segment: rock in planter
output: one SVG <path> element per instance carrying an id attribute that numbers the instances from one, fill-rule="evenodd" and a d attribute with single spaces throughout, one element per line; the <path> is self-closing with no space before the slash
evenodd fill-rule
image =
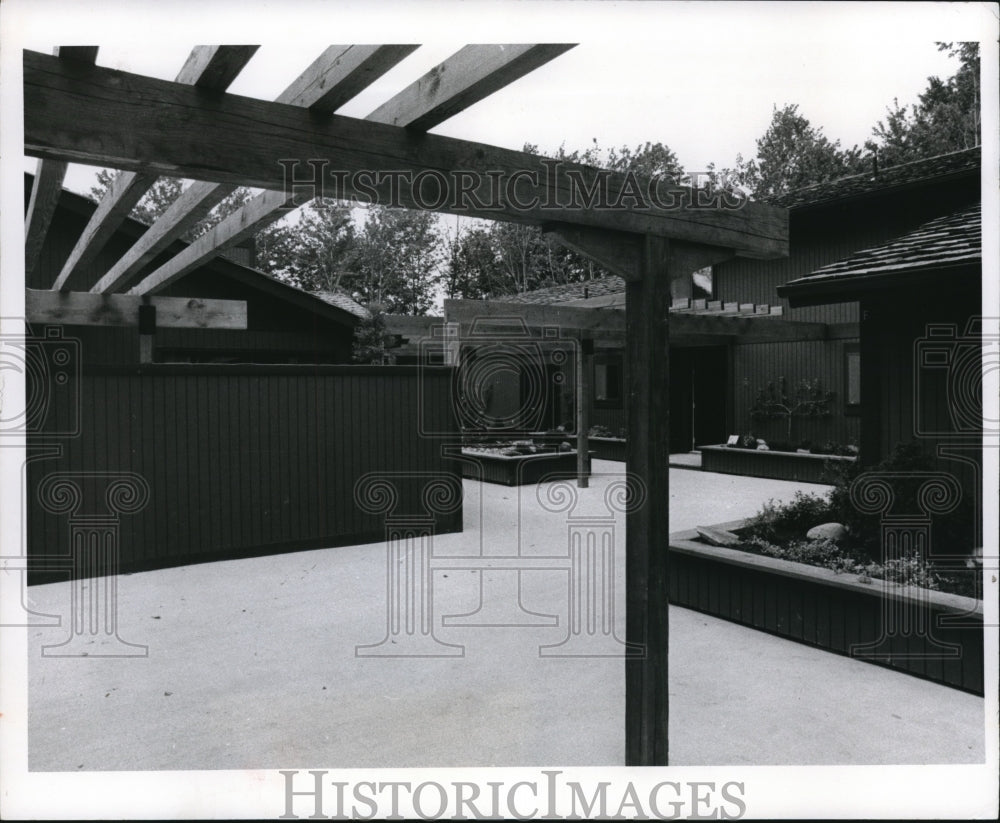
<path id="1" fill-rule="evenodd" d="M 828 539 L 839 543 L 845 539 L 847 535 L 846 527 L 842 524 L 833 522 L 818 525 L 810 529 L 806 534 L 806 538 L 810 540 Z"/>
<path id="2" fill-rule="evenodd" d="M 741 545 L 741 539 L 735 533 L 721 529 L 708 527 L 697 526 L 696 530 L 702 539 L 711 545 L 730 548 Z"/>

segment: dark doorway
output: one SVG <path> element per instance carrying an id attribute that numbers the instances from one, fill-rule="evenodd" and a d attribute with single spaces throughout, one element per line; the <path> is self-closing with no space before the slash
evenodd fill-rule
<path id="1" fill-rule="evenodd" d="M 727 436 L 728 349 L 724 346 L 670 348 L 670 453 L 688 452 L 697 446 L 724 443 Z"/>
<path id="2" fill-rule="evenodd" d="M 692 376 L 693 438 L 695 446 L 725 443 L 728 434 L 727 427 L 727 389 L 729 381 L 728 349 L 724 345 L 694 349 Z"/>

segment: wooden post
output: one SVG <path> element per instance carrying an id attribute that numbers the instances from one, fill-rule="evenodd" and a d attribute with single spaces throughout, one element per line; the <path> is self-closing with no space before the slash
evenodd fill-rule
<path id="1" fill-rule="evenodd" d="M 141 304 L 139 308 L 139 363 L 146 364 L 153 362 L 153 345 L 156 326 L 156 306 L 149 304 Z"/>
<path id="2" fill-rule="evenodd" d="M 626 536 L 627 642 L 641 645 L 642 655 L 626 658 L 626 766 L 667 766 L 668 739 L 667 640 L 667 587 L 669 414 L 669 337 L 670 277 L 667 269 L 669 242 L 664 238 L 645 236 L 641 279 L 627 283 L 626 311 L 628 378 L 628 437 L 626 447 L 626 467 L 635 482 L 645 489 L 645 503 L 627 513 Z"/>
<path id="3" fill-rule="evenodd" d="M 645 489 L 645 505 L 631 507 L 626 517 L 626 587 L 627 595 L 626 642 L 640 645 L 644 653 L 626 659 L 626 766 L 659 766 L 668 765 L 668 589 L 669 495 L 669 314 L 672 280 L 687 277 L 700 268 L 732 257 L 731 249 L 686 243 L 649 235 L 645 236 L 641 279 L 626 282 L 626 341 L 628 381 L 628 437 L 626 445 L 626 467 L 634 482 Z"/>
<path id="4" fill-rule="evenodd" d="M 577 356 L 576 379 L 577 460 L 577 484 L 579 488 L 588 488 L 590 472 L 589 447 L 589 409 L 591 401 L 591 378 L 593 354 L 593 339 L 580 337 Z"/>

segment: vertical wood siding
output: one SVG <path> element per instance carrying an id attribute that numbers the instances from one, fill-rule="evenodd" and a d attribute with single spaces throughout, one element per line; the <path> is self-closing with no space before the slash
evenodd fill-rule
<path id="1" fill-rule="evenodd" d="M 844 363 L 846 345 L 858 342 L 856 338 L 843 340 L 772 342 L 733 346 L 733 395 L 735 424 L 740 433 L 752 433 L 766 440 L 787 440 L 787 422 L 782 419 L 751 418 L 750 413 L 757 391 L 784 376 L 789 394 L 800 380 L 819 380 L 821 388 L 836 393 L 829 406 L 831 414 L 827 417 L 794 417 L 792 425 L 792 441 L 808 439 L 821 445 L 829 441 L 841 444 L 858 444 L 860 435 L 860 418 L 845 408 Z M 863 393 L 862 403 L 869 400 Z"/>
<path id="2" fill-rule="evenodd" d="M 682 544 L 670 548 L 669 602 L 840 654 L 850 655 L 853 648 L 880 640 L 884 624 L 881 590 L 876 580 L 871 592 L 852 591 L 762 569 L 736 565 L 681 548 Z M 863 657 L 858 658 L 980 695 L 984 694 L 983 621 L 981 612 L 966 614 L 929 607 L 929 623 L 934 640 L 960 647 L 960 656 L 948 658 L 920 636 L 892 638 L 893 658 L 877 661 Z"/>
<path id="3" fill-rule="evenodd" d="M 423 423 L 442 433 L 456 430 L 449 402 L 450 370 L 409 367 L 266 367 L 176 366 L 144 369 L 90 369 L 77 384 L 82 434 L 63 440 L 64 456 L 30 463 L 27 480 L 29 555 L 39 561 L 68 551 L 67 515 L 48 515 L 38 502 L 38 486 L 51 472 L 135 472 L 147 480 L 152 496 L 142 512 L 120 517 L 121 571 L 133 570 L 237 556 L 378 541 L 384 536 L 383 516 L 364 513 L 354 501 L 354 483 L 368 472 L 423 472 L 460 478 L 459 466 L 442 455 L 441 441 L 420 436 L 420 381 L 424 381 Z M 399 514 L 420 514 L 419 488 L 402 480 Z M 40 447 L 60 419 L 55 416 L 29 437 L 29 447 Z M 438 532 L 461 530 L 460 511 L 436 518 Z M 32 583 L 46 579 L 33 573 Z"/>

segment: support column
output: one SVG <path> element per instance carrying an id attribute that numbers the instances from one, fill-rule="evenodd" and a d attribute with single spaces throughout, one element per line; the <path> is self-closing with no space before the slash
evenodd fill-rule
<path id="1" fill-rule="evenodd" d="M 626 580 L 627 602 L 626 643 L 643 646 L 644 654 L 626 660 L 626 766 L 660 766 L 668 764 L 668 573 L 667 556 L 669 537 L 669 315 L 672 281 L 690 276 L 696 270 L 733 257 L 732 250 L 647 236 L 643 239 L 641 277 L 626 282 L 626 347 L 628 371 L 628 436 L 625 459 L 630 480 L 645 490 L 645 505 L 630 508 L 626 521 Z"/>
<path id="2" fill-rule="evenodd" d="M 156 306 L 149 304 L 141 304 L 139 308 L 139 363 L 148 364 L 153 362 L 153 355 L 154 337 L 156 329 Z"/>
<path id="3" fill-rule="evenodd" d="M 590 407 L 592 399 L 593 339 L 581 337 L 577 354 L 576 373 L 577 464 L 577 484 L 579 488 L 589 488 L 590 464 L 589 449 Z"/>
<path id="4" fill-rule="evenodd" d="M 669 242 L 663 238 L 647 236 L 643 246 L 641 278 L 626 283 L 626 350 L 629 367 L 628 388 L 628 438 L 626 448 L 626 465 L 630 478 L 645 490 L 645 504 L 629 511 L 626 520 L 626 586 L 627 596 L 626 643 L 639 645 L 644 651 L 637 657 L 626 657 L 626 766 L 667 765 L 668 741 L 667 640 L 667 583 L 669 418 L 669 311 L 670 301 Z"/>

